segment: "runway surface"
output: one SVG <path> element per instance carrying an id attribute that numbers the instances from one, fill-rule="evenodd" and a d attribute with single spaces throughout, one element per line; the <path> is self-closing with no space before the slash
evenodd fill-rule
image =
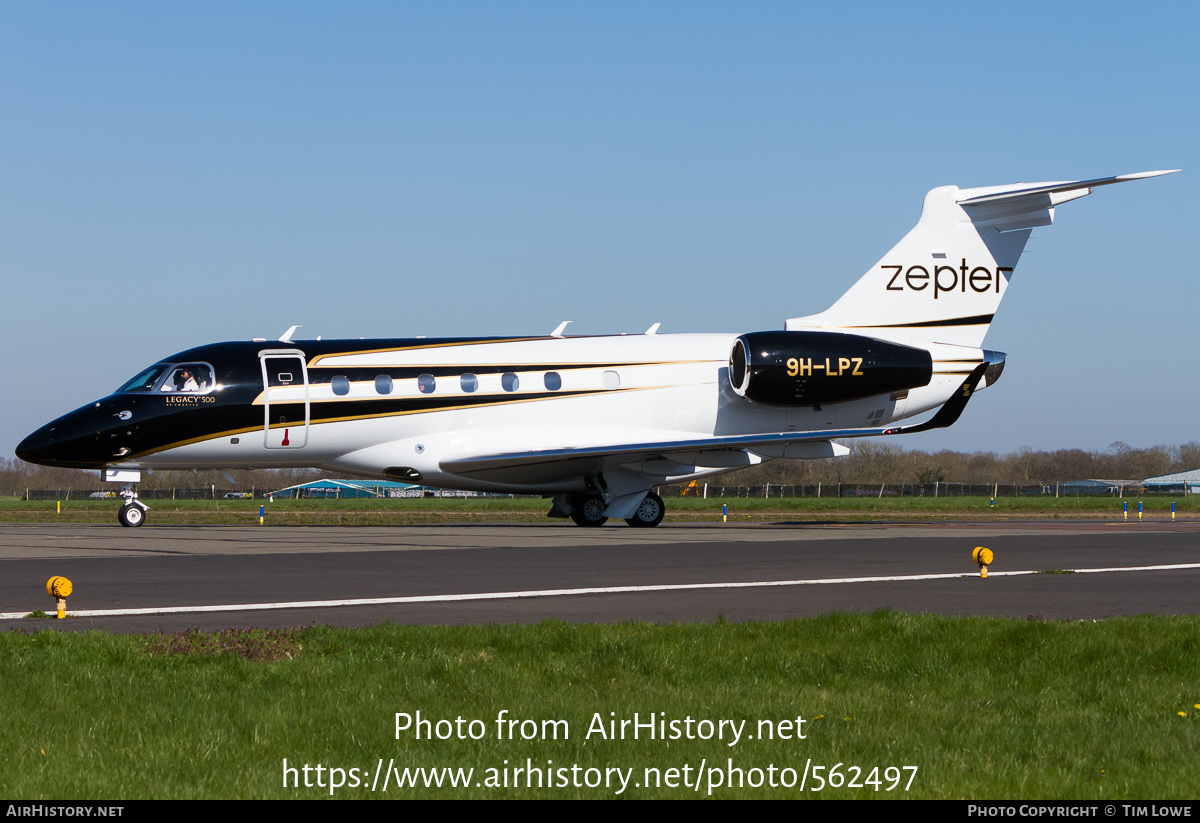
<path id="1" fill-rule="evenodd" d="M 0 525 L 0 613 L 12 616 L 55 606 L 44 590 L 48 577 L 62 574 L 74 583 L 68 614 L 138 610 L 143 613 L 86 615 L 65 621 L 0 618 L 0 630 L 19 627 L 134 632 L 239 626 L 365 625 L 387 621 L 426 624 L 475 624 L 555 619 L 592 622 L 647 621 L 778 620 L 842 611 L 874 610 L 1088 619 L 1143 613 L 1200 614 L 1200 522 L 1045 521 L 917 524 L 857 524 L 813 523 L 672 525 L 643 530 L 614 525 L 588 530 L 561 523 L 374 527 L 246 527 L 234 526 Z M 970 554 L 979 545 L 996 553 L 988 579 L 981 580 Z"/>

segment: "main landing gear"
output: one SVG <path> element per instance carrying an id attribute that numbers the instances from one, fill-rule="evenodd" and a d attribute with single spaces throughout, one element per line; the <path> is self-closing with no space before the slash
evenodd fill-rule
<path id="1" fill-rule="evenodd" d="M 568 516 L 563 510 L 569 507 L 569 516 L 575 524 L 584 527 L 600 527 L 609 519 L 604 514 L 607 504 L 602 496 L 596 494 L 556 498 L 550 516 Z M 661 497 L 651 491 L 641 502 L 631 517 L 626 519 L 627 524 L 634 527 L 654 527 L 661 523 L 665 515 L 665 505 Z"/>
<path id="2" fill-rule="evenodd" d="M 596 527 L 601 526 L 608 520 L 604 513 L 606 505 L 602 497 L 598 495 L 590 495 L 571 499 L 571 518 L 577 526 L 588 527 Z"/>
<path id="3" fill-rule="evenodd" d="M 661 523 L 665 515 L 665 505 L 662 498 L 652 492 L 647 494 L 636 510 L 633 517 L 626 519 L 627 524 L 634 527 L 654 527 Z"/>
<path id="4" fill-rule="evenodd" d="M 137 496 L 136 490 L 131 482 L 122 485 L 121 495 L 126 501 L 118 512 L 117 519 L 122 526 L 129 527 L 137 527 L 144 523 L 148 507 L 141 503 Z"/>

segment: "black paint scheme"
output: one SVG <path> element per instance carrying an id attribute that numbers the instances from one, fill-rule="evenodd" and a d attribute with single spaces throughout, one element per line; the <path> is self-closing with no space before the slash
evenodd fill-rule
<path id="1" fill-rule="evenodd" d="M 339 375 L 352 381 L 371 380 L 384 373 L 396 380 L 427 374 L 458 379 L 465 369 L 461 365 L 321 369 L 318 359 L 323 355 L 395 349 L 408 350 L 475 343 L 510 342 L 534 338 L 474 338 L 345 340 L 284 342 L 274 341 L 228 342 L 207 345 L 183 351 L 162 360 L 160 364 L 201 363 L 211 364 L 217 387 L 202 393 L 147 391 L 117 392 L 53 420 L 23 440 L 16 451 L 18 457 L 31 463 L 91 470 L 128 462 L 154 452 L 220 435 L 235 436 L 264 429 L 264 407 L 253 403 L 264 390 L 260 352 L 300 351 L 309 367 L 309 384 L 320 385 Z M 417 397 L 386 397 L 311 405 L 311 422 L 443 409 L 489 402 L 485 397 L 430 395 Z M 272 418 L 303 422 L 303 404 L 271 404 Z M 511 372 L 546 371 L 547 364 L 488 365 L 486 370 Z M 548 368 L 569 368 L 569 363 Z M 561 397 L 572 392 L 554 392 Z"/>
<path id="2" fill-rule="evenodd" d="M 764 331 L 745 334 L 736 339 L 732 350 L 729 373 L 732 386 L 740 394 L 755 402 L 781 406 L 824 405 L 927 386 L 932 378 L 932 357 L 927 350 L 853 334 L 811 331 Z"/>

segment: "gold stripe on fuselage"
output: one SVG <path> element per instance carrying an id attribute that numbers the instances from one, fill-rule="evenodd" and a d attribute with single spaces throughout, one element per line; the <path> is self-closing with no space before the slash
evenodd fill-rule
<path id="1" fill-rule="evenodd" d="M 491 345 L 505 343 L 530 342 L 528 341 L 557 339 L 557 338 L 537 336 L 539 337 L 502 338 L 448 342 L 434 342 L 415 344 L 410 346 L 390 347 L 333 352 L 317 355 L 308 363 L 309 368 L 313 367 L 321 360 L 327 358 L 349 356 L 387 352 L 409 351 L 434 348 L 445 348 L 472 345 Z"/>
<path id="2" fill-rule="evenodd" d="M 680 361 L 649 361 L 639 362 L 566 364 L 558 363 L 522 364 L 519 368 L 536 372 L 543 370 L 568 372 L 587 370 L 689 365 L 700 363 L 724 364 L 724 360 L 695 359 Z M 427 364 L 371 364 L 363 366 L 340 364 L 319 367 L 325 369 L 377 368 L 432 369 L 456 368 L 461 370 L 458 374 L 474 374 L 478 377 L 490 377 L 504 372 L 483 370 L 496 368 L 496 364 Z M 332 397 L 312 398 L 311 393 L 315 385 L 326 386 L 309 382 L 307 386 L 310 393 L 308 401 L 312 403 L 341 402 L 360 402 L 385 399 L 396 399 L 395 395 L 380 395 L 351 397 L 347 395 Z M 259 406 L 265 405 L 265 392 L 259 392 L 250 405 Z M 371 380 L 352 381 L 351 386 L 373 386 Z M 300 388 L 303 384 L 294 384 L 289 386 L 272 386 L 273 390 Z M 587 392 L 609 392 L 615 390 L 599 388 L 581 390 Z M 304 399 L 272 401 L 282 403 L 304 403 Z M 397 381 L 416 381 L 416 377 L 394 379 Z M 430 395 L 418 394 L 407 397 L 427 397 Z M 378 351 L 391 351 L 391 349 L 382 349 Z"/>
<path id="3" fill-rule="evenodd" d="M 460 410 L 467 411 L 483 408 L 541 401 L 591 397 L 601 394 L 614 394 L 668 388 L 672 386 L 646 386 L 614 389 L 602 389 L 588 390 L 572 393 L 551 393 L 533 397 L 514 397 L 491 402 L 461 405 L 441 406 L 357 415 L 352 415 L 309 421 L 310 427 L 333 423 L 394 417 Z M 267 428 L 272 429 L 293 428 L 304 426 L 304 422 L 291 422 L 226 430 L 175 442 L 127 456 L 122 462 L 126 462 L 168 450 L 224 437 L 263 431 Z M 305 446 L 293 450 L 301 454 Z M 379 399 L 367 397 L 359 400 L 374 400 Z M 305 401 L 299 400 L 290 402 L 301 403 Z"/>

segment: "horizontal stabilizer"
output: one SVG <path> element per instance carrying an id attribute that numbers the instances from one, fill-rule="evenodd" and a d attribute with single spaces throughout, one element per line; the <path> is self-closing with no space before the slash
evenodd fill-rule
<path id="1" fill-rule="evenodd" d="M 1049 194 L 1087 189 L 1123 182 L 1160 176 L 1177 172 L 1181 169 L 1142 172 L 1088 180 L 1066 182 L 1044 183 L 1031 185 L 1020 184 L 1004 187 L 1004 191 L 995 191 L 996 186 L 990 188 L 992 193 L 975 196 L 970 196 L 972 192 L 980 189 L 966 189 L 961 192 L 966 197 L 961 197 L 956 201 L 961 205 L 976 205 L 1014 199 L 1022 196 L 1038 194 Z"/>

